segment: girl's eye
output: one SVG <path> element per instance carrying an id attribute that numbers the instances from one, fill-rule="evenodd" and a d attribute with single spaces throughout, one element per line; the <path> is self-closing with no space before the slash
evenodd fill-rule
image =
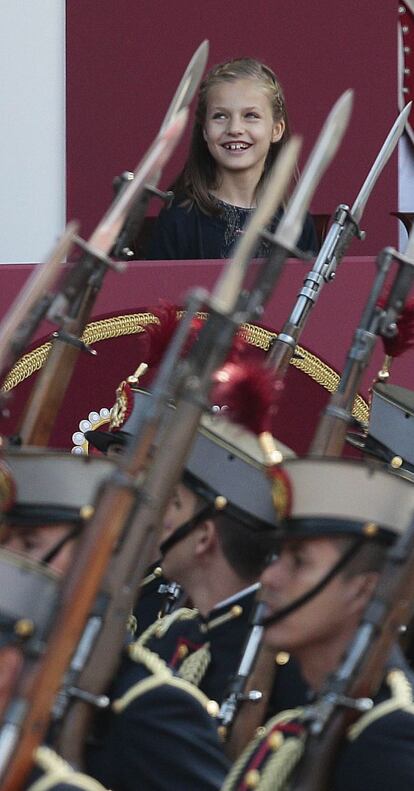
<path id="1" fill-rule="evenodd" d="M 225 117 L 225 113 L 221 112 L 217 112 L 212 115 L 213 120 L 219 119 Z"/>

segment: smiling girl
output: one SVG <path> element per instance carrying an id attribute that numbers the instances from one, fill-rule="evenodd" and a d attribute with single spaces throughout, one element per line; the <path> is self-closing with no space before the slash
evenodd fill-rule
<path id="1" fill-rule="evenodd" d="M 249 58 L 241 58 L 218 65 L 208 73 L 200 88 L 189 156 L 184 168 L 173 187 L 176 196 L 170 208 L 162 210 L 157 222 L 147 258 L 152 259 L 228 258 L 246 221 L 260 199 L 261 188 L 278 153 L 290 136 L 289 123 L 282 89 L 273 71 L 259 61 Z M 312 220 L 308 216 L 298 246 L 301 250 L 315 252 L 317 248 L 316 234 Z M 265 255 L 268 251 L 268 245 L 262 242 L 256 254 Z M 280 212 L 273 220 L 272 231 L 276 227 Z"/>

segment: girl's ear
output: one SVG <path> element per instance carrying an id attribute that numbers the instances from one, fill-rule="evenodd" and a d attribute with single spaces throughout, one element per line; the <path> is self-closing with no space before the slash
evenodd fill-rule
<path id="1" fill-rule="evenodd" d="M 273 125 L 273 128 L 271 142 L 273 143 L 277 142 L 282 138 L 285 131 L 285 124 L 284 120 L 280 120 Z"/>
<path id="2" fill-rule="evenodd" d="M 205 128 L 206 127 L 203 127 L 202 132 L 204 140 L 207 141 L 207 134 Z"/>

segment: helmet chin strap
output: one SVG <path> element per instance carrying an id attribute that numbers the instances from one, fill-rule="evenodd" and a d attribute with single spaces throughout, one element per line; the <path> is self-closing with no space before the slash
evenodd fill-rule
<path id="1" fill-rule="evenodd" d="M 260 625 L 264 627 L 277 623 L 305 604 L 325 588 L 328 584 L 346 565 L 356 554 L 359 549 L 366 540 L 364 536 L 356 539 L 354 543 L 339 559 L 333 566 L 312 588 L 285 607 L 275 612 L 273 615 L 263 618 Z"/>
<path id="2" fill-rule="evenodd" d="M 195 515 L 189 520 L 181 525 L 166 539 L 162 542 L 159 548 L 160 550 L 161 560 L 164 559 L 168 551 L 197 527 L 200 523 L 213 516 L 217 511 L 214 503 L 210 503 L 205 506 Z"/>

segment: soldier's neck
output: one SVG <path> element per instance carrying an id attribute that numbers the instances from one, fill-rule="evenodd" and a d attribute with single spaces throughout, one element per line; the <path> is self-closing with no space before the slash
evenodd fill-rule
<path id="1" fill-rule="evenodd" d="M 328 676 L 336 670 L 343 658 L 354 630 L 348 631 L 344 630 L 342 634 L 329 641 L 321 642 L 305 646 L 299 650 L 294 652 L 294 656 L 299 662 L 304 679 L 315 692 L 319 692 L 323 686 Z"/>

